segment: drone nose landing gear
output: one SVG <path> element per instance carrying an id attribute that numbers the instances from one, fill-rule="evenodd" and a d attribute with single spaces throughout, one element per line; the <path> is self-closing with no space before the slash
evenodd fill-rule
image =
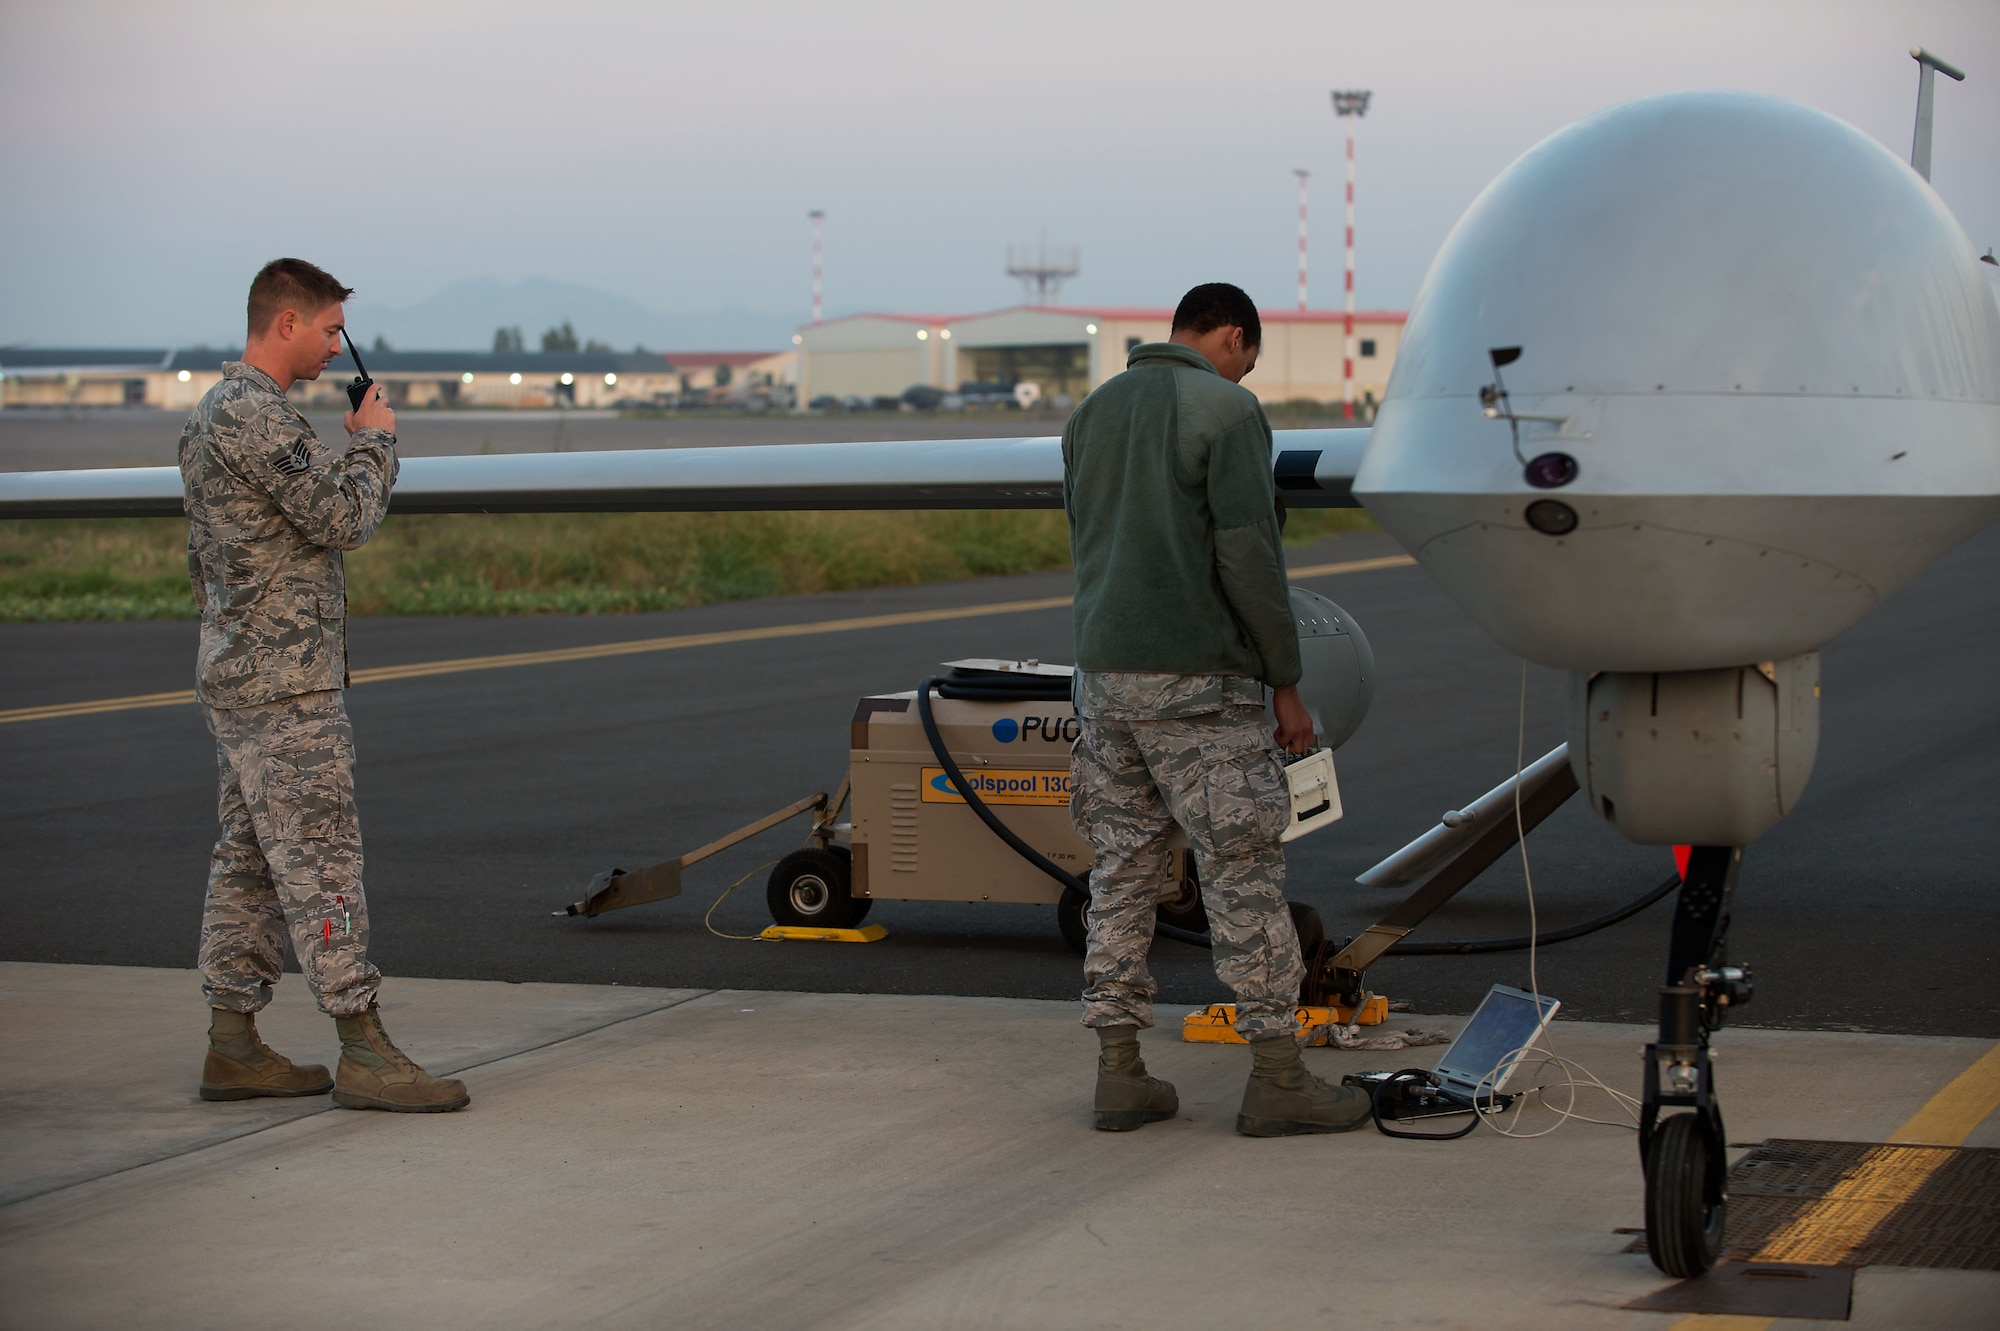
<path id="1" fill-rule="evenodd" d="M 1651 1259 L 1664 1273 L 1681 1279 L 1712 1269 L 1720 1255 L 1727 1204 L 1724 1127 L 1715 1091 L 1709 1037 L 1722 1023 L 1729 1008 L 1749 1002 L 1753 988 L 1748 968 L 1723 965 L 1731 905 L 1741 859 L 1740 847 L 1695 846 L 1691 851 L 1673 923 L 1666 985 L 1660 991 L 1659 1039 L 1644 1048 L 1645 1076 L 1641 1105 L 1639 1144 L 1645 1175 L 1646 1232 Z M 1686 1107 L 1692 1111 L 1661 1116 L 1662 1107 Z"/>

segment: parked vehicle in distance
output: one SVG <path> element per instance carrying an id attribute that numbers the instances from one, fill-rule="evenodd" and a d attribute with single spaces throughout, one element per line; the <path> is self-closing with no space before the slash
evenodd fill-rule
<path id="1" fill-rule="evenodd" d="M 975 407 L 993 406 L 1010 408 L 1018 406 L 1013 386 L 1004 383 L 968 381 L 959 385 L 958 394 L 966 406 Z"/>

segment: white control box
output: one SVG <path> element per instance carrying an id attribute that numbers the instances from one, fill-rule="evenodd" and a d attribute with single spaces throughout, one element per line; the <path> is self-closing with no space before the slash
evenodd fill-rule
<path id="1" fill-rule="evenodd" d="M 1284 769 L 1291 797 L 1292 822 L 1280 838 L 1280 842 L 1290 842 L 1338 821 L 1343 815 L 1330 748 L 1321 748 L 1288 762 Z"/>

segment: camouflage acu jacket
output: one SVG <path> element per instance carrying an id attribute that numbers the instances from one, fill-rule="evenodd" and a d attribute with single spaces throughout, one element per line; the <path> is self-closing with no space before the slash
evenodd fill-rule
<path id="1" fill-rule="evenodd" d="M 341 550 L 357 548 L 371 536 L 385 514 L 398 467 L 392 433 L 362 429 L 344 452 L 326 446 L 268 375 L 246 363 L 229 362 L 220 381 L 204 395 L 181 434 L 178 454 L 189 524 L 188 571 L 201 614 L 196 693 L 210 707 L 237 708 L 346 685 L 346 600 Z"/>

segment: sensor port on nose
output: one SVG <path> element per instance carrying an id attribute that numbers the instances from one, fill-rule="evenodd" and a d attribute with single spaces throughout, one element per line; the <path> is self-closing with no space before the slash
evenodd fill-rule
<path id="1" fill-rule="evenodd" d="M 1561 501 L 1546 499 L 1533 502 L 1525 508 L 1523 516 L 1532 528 L 1549 536 L 1563 536 L 1575 530 L 1578 524 L 1578 517 L 1574 509 Z"/>
<path id="2" fill-rule="evenodd" d="M 1573 482 L 1579 474 L 1579 464 L 1575 458 L 1563 452 L 1552 452 L 1539 455 L 1526 464 L 1524 473 L 1526 482 L 1535 488 L 1546 489 L 1560 488 Z"/>

